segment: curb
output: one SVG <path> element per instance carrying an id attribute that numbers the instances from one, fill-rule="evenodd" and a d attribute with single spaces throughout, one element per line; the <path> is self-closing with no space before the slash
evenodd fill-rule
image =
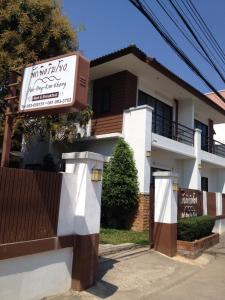
<path id="1" fill-rule="evenodd" d="M 100 251 L 99 252 L 99 256 L 104 256 L 118 253 L 118 252 L 134 249 L 142 248 L 148 246 L 146 245 L 131 244 L 127 245 L 121 244 L 122 245 L 113 246 L 108 249 L 104 249 Z"/>

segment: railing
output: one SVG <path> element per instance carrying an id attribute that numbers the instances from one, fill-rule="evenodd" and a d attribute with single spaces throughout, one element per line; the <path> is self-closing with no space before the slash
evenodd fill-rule
<path id="1" fill-rule="evenodd" d="M 202 150 L 209 152 L 222 157 L 225 157 L 225 144 L 222 143 L 218 141 L 214 140 L 210 138 L 205 138 L 202 143 Z"/>
<path id="2" fill-rule="evenodd" d="M 186 126 L 174 121 L 172 121 L 166 118 L 159 115 L 157 115 L 153 113 L 152 128 L 153 132 L 166 137 L 180 142 L 189 145 L 193 146 L 194 144 L 194 130 Z"/>
<path id="3" fill-rule="evenodd" d="M 212 153 L 213 153 L 222 157 L 225 157 L 225 144 L 221 143 L 221 142 L 214 140 L 213 139 L 212 148 Z"/>

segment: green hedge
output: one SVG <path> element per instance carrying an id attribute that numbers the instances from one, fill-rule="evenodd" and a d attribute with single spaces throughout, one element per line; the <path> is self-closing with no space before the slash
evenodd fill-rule
<path id="1" fill-rule="evenodd" d="M 200 217 L 196 217 L 186 218 L 178 220 L 177 229 L 177 236 L 178 240 L 191 241 L 193 241 L 210 235 L 214 226 L 215 220 L 213 217 L 207 216 L 198 216 Z"/>

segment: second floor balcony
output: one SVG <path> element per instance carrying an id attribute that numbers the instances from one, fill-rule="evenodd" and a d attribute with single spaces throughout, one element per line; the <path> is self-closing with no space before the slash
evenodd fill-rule
<path id="1" fill-rule="evenodd" d="M 203 134 L 202 139 L 201 148 L 202 150 L 219 156 L 224 157 L 225 157 L 225 144 L 222 143 L 218 141 L 208 137 L 205 137 Z"/>
<path id="2" fill-rule="evenodd" d="M 194 138 L 195 130 L 188 127 L 184 125 L 167 118 L 161 115 L 158 115 L 153 113 L 152 116 L 152 132 L 168 138 L 182 143 L 190 146 L 194 146 Z M 221 157 L 225 157 L 225 144 L 224 144 L 209 137 L 202 133 L 201 136 L 201 150 L 214 154 Z"/>
<path id="3" fill-rule="evenodd" d="M 194 146 L 194 130 L 184 125 L 169 119 L 163 116 L 156 114 L 153 113 L 152 118 L 152 132 L 163 136 L 177 141 L 191 146 Z"/>

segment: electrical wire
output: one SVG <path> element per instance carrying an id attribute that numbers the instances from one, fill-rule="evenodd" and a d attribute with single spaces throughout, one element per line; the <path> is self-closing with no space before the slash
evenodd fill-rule
<path id="1" fill-rule="evenodd" d="M 177 19 L 173 16 L 171 16 L 171 11 L 165 5 L 161 0 L 155 0 L 164 12 L 166 14 L 176 27 L 182 34 L 186 39 L 206 62 L 212 66 L 211 62 L 208 59 L 198 48 L 192 38 L 187 35 L 189 34 L 186 33 L 184 28 L 180 25 L 178 25 L 179 23 Z"/>
<path id="2" fill-rule="evenodd" d="M 225 79 L 223 75 L 211 57 L 208 52 L 202 44 L 200 40 L 197 35 L 191 27 L 184 15 L 183 13 L 182 15 L 182 9 L 176 0 L 169 0 L 170 3 L 181 19 L 192 35 L 196 41 L 199 45 L 202 50 L 211 62 L 213 66 L 214 69 L 220 77 L 225 84 Z M 180 7 L 180 11 L 179 9 Z"/>
<path id="3" fill-rule="evenodd" d="M 191 0 L 190 0 L 186 2 L 187 5 L 193 13 L 195 17 L 198 21 L 202 31 L 204 33 L 211 45 L 213 47 L 217 54 L 220 58 L 223 63 L 225 63 L 225 54 L 223 50 L 209 28 L 204 20 Z"/>
<path id="4" fill-rule="evenodd" d="M 177 54 L 186 64 L 209 88 L 221 99 L 225 102 L 224 98 L 217 90 L 203 75 L 200 71 L 191 61 L 188 57 L 176 44 L 173 39 L 170 38 L 170 37 L 163 29 L 154 17 L 151 12 L 151 8 L 150 10 L 143 6 L 143 4 L 139 1 L 141 0 L 128 0 L 131 4 L 137 8 L 148 20 L 158 32 L 166 42 Z"/>

